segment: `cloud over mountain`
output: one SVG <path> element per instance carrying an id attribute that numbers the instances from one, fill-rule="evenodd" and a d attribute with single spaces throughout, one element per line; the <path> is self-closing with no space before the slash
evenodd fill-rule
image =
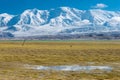
<path id="1" fill-rule="evenodd" d="M 101 3 L 99 3 L 94 6 L 91 7 L 93 8 L 99 8 L 99 9 L 108 7 L 108 5 Z"/>

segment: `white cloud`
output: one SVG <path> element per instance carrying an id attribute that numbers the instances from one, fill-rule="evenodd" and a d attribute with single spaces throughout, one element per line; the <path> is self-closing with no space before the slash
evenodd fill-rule
<path id="1" fill-rule="evenodd" d="M 120 17 L 115 17 L 111 18 L 108 22 L 108 25 L 111 26 L 115 27 L 120 25 Z"/>
<path id="2" fill-rule="evenodd" d="M 101 8 L 99 9 L 104 8 L 108 7 L 108 5 L 101 3 L 99 3 L 94 6 L 92 7 L 95 8 Z"/>
<path id="3" fill-rule="evenodd" d="M 90 24 L 90 21 L 86 19 L 85 18 L 82 22 L 85 24 Z"/>
<path id="4" fill-rule="evenodd" d="M 113 17 L 111 20 L 120 22 L 120 17 Z"/>

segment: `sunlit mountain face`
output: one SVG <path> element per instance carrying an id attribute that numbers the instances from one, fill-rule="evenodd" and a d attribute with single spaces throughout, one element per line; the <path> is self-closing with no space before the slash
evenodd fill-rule
<path id="1" fill-rule="evenodd" d="M 60 7 L 58 8 L 47 10 L 32 9 L 25 10 L 24 12 L 18 15 L 7 14 L 7 13 L 0 14 L 0 35 L 6 35 L 8 38 L 8 36 L 21 37 L 36 36 L 53 35 L 57 36 L 58 35 L 75 35 L 92 34 L 99 34 L 103 33 L 106 34 L 111 33 L 115 33 L 119 34 L 120 30 L 120 11 L 112 11 L 97 9 L 84 10 L 80 10 L 75 8 L 65 7 Z"/>

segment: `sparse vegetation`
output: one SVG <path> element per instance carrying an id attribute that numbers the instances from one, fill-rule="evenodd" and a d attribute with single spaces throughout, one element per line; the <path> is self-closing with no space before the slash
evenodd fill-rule
<path id="1" fill-rule="evenodd" d="M 104 42 L 98 41 L 94 42 L 92 41 L 80 42 L 76 41 L 66 42 L 68 41 L 50 42 L 46 42 L 32 41 L 26 42 L 24 46 L 22 46 L 22 42 L 18 42 L 0 42 L 0 80 L 119 80 L 120 78 L 120 42 L 118 41 L 102 41 Z M 41 71 L 25 69 L 23 66 L 24 64 L 37 65 L 70 65 L 74 64 L 83 65 L 108 65 L 114 67 L 114 71 L 113 69 L 111 72 L 93 73 L 77 72 L 73 72 L 53 71 Z"/>

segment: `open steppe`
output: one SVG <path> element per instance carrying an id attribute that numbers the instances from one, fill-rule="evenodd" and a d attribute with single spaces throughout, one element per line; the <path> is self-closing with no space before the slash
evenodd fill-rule
<path id="1" fill-rule="evenodd" d="M 0 41 L 0 80 L 119 80 L 120 78 L 120 41 L 81 41 L 77 40 L 79 41 L 26 41 L 24 45 L 21 45 L 24 43 L 21 41 Z M 68 65 L 72 65 L 91 66 L 109 66 L 113 68 L 111 71 L 107 71 L 95 70 L 89 72 L 83 71 L 64 71 L 44 70 L 37 70 L 26 68 L 25 65 L 36 65 L 49 66 Z"/>

